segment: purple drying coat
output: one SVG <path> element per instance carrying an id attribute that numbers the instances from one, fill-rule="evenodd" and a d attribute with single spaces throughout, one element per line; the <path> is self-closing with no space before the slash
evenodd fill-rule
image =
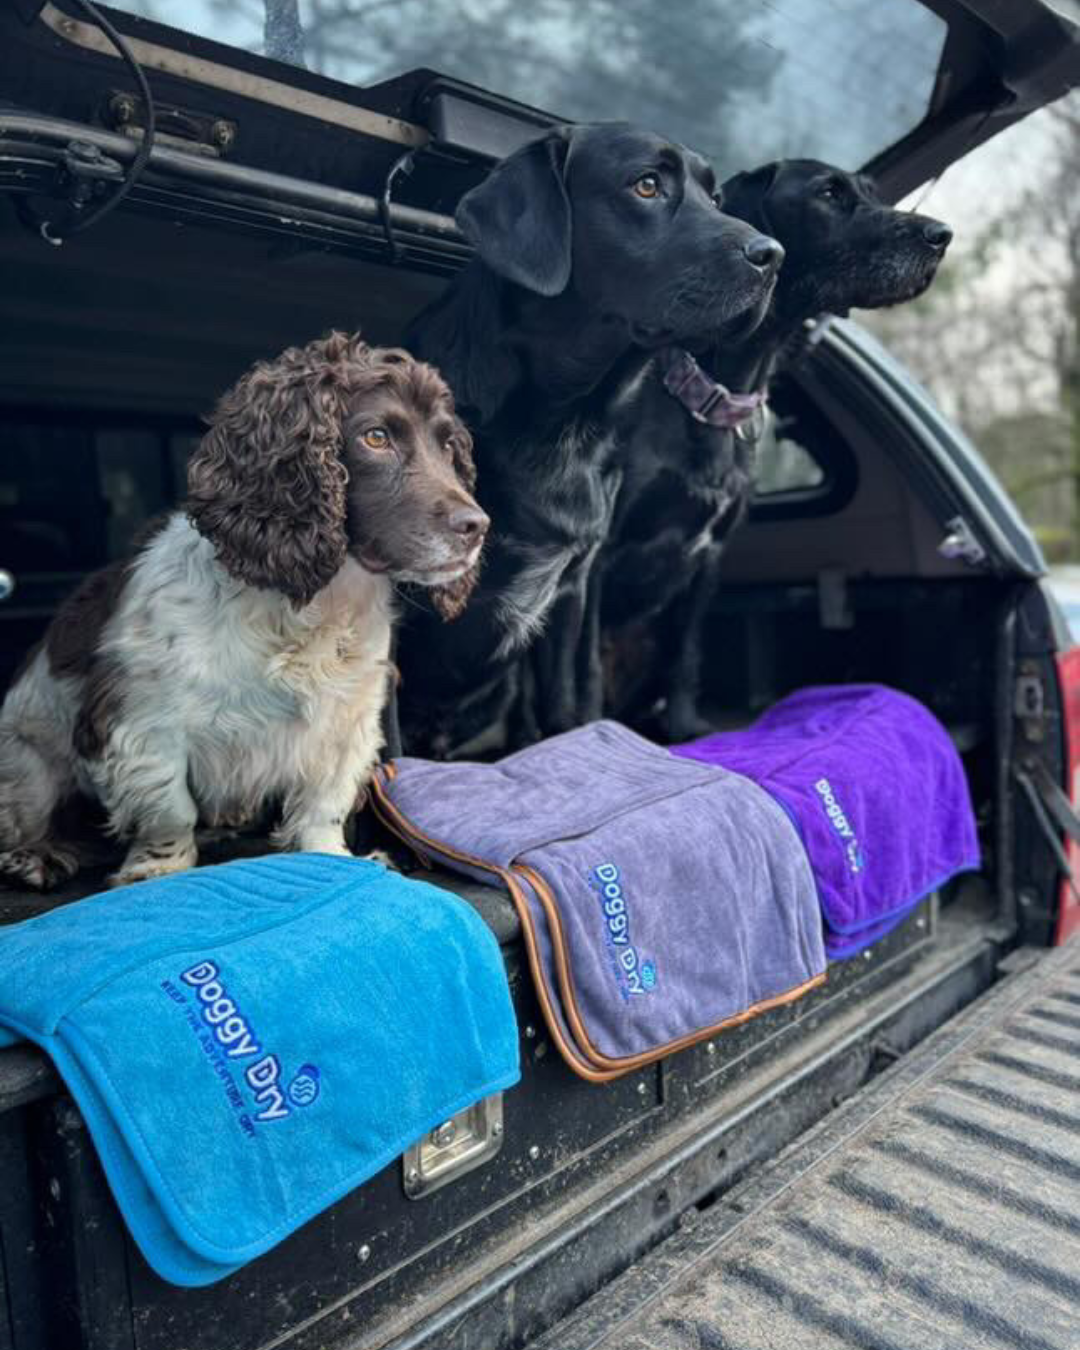
<path id="1" fill-rule="evenodd" d="M 673 756 L 616 723 L 603 721 L 552 738 L 494 763 L 437 763 L 403 756 L 378 771 L 372 787 L 376 811 L 420 854 L 478 879 L 507 887 L 518 909 L 540 1000 L 553 1040 L 575 1071 L 596 1082 L 619 1075 L 774 1005 L 793 1000 L 822 979 L 825 963 L 820 915 L 809 861 L 789 817 L 767 792 L 738 774 Z"/>
<path id="2" fill-rule="evenodd" d="M 782 700 L 744 731 L 716 734 L 673 748 L 674 754 L 738 772 L 762 786 L 786 809 L 798 828 L 814 869 L 826 930 L 826 951 L 831 958 L 849 957 L 895 928 L 919 901 L 957 873 L 979 868 L 980 860 L 973 809 L 962 762 L 945 729 L 923 705 L 907 695 L 877 684 L 807 688 Z"/>

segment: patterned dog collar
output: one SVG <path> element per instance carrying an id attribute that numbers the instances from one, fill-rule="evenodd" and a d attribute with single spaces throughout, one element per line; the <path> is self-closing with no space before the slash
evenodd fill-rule
<path id="1" fill-rule="evenodd" d="M 714 427 L 739 431 L 759 413 L 765 401 L 765 394 L 761 392 L 743 394 L 733 393 L 707 375 L 688 351 L 676 349 L 662 358 L 664 368 L 663 381 L 665 389 L 682 404 L 696 421 Z"/>

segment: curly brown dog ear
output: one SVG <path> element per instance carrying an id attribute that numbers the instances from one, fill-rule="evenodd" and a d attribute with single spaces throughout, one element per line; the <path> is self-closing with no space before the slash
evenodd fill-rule
<path id="1" fill-rule="evenodd" d="M 435 371 L 399 349 L 371 348 L 358 336 L 335 332 L 302 348 L 289 348 L 274 360 L 257 364 L 222 398 L 189 467 L 188 515 L 229 573 L 246 584 L 283 593 L 298 607 L 307 604 L 340 570 L 350 553 L 368 570 L 435 588 L 435 604 L 450 618 L 461 610 L 471 589 L 488 520 L 470 495 L 475 479 L 469 435 L 455 415 L 449 390 Z"/>
<path id="2" fill-rule="evenodd" d="M 196 527 L 213 545 L 218 559 L 231 575 L 254 586 L 278 591 L 299 604 L 307 603 L 340 569 L 346 558 L 345 503 L 347 473 L 341 458 L 343 421 L 350 381 L 368 366 L 368 349 L 360 340 L 333 333 L 329 338 L 283 352 L 275 360 L 257 363 L 219 401 L 208 431 L 189 464 L 188 514 Z"/>
<path id="3" fill-rule="evenodd" d="M 472 497 L 471 444 L 438 373 L 399 350 L 370 348 L 357 337 L 336 333 L 253 367 L 222 400 L 191 465 L 189 501 L 155 524 L 132 558 L 90 578 L 63 607 L 0 709 L 0 875 L 43 890 L 71 874 L 78 861 L 55 836 L 55 807 L 78 790 L 98 797 L 113 835 L 129 839 L 128 855 L 114 880 L 125 884 L 183 869 L 197 862 L 195 825 L 256 819 L 268 801 L 282 805 L 274 842 L 281 848 L 345 853 L 344 825 L 384 743 L 380 717 L 386 702 L 396 581 L 431 587 L 447 617 L 459 611 L 472 586 L 488 521 Z"/>

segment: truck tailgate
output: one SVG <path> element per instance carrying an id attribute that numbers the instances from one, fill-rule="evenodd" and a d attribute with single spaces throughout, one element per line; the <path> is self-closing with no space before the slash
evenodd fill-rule
<path id="1" fill-rule="evenodd" d="M 536 1342 L 532 1350 L 836 1350 L 973 1350 L 977 1347 L 1022 1347 L 1026 1350 L 1076 1350 L 1080 1345 L 1080 943 L 1073 942 L 1007 978 L 761 1170 L 708 1207 L 691 1211 L 677 1233 Z"/>

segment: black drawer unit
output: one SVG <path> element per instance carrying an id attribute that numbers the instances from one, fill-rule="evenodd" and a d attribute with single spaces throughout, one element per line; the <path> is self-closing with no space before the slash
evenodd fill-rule
<path id="1" fill-rule="evenodd" d="M 736 1181 L 819 1118 L 991 981 L 994 942 L 970 922 L 939 923 L 936 897 L 861 958 L 831 967 L 826 984 L 805 997 L 609 1085 L 588 1084 L 569 1071 L 549 1040 L 530 980 L 515 913 L 502 894 L 438 873 L 437 880 L 474 903 L 502 943 L 521 1036 L 522 1082 L 433 1132 L 400 1160 L 229 1279 L 201 1290 L 170 1287 L 150 1270 L 126 1234 L 78 1112 L 43 1056 L 26 1045 L 0 1051 L 0 1248 L 2 1255 L 0 1350 L 136 1350 L 242 1350 L 281 1345 L 303 1350 L 336 1345 L 506 1348 L 517 1346 L 669 1233 L 684 1210 Z M 0 907 L 0 921 L 27 917 L 42 901 L 9 893 Z M 432 1027 L 432 1035 L 451 1037 L 454 1027 Z"/>

